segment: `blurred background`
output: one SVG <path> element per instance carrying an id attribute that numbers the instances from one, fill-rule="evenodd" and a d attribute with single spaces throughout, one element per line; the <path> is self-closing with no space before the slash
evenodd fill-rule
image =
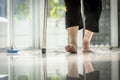
<path id="1" fill-rule="evenodd" d="M 42 49 L 43 39 L 44 17 L 45 13 L 44 14 L 45 8 L 45 0 L 0 0 L 0 53 L 0 75 L 3 74 L 8 74 L 9 72 L 10 78 L 12 80 L 44 80 L 40 78 L 43 77 L 43 72 L 38 72 L 43 70 L 42 66 L 40 65 L 42 62 L 42 58 L 36 51 L 32 54 L 31 50 L 40 50 Z M 120 4 L 120 0 L 102 0 L 102 13 L 99 24 L 100 26 L 100 32 L 94 34 L 92 39 L 91 46 L 91 47 L 96 48 L 105 48 L 110 49 L 115 48 L 117 48 L 117 52 L 120 53 Z M 65 27 L 65 7 L 64 0 L 48 0 L 47 24 L 47 33 L 46 37 L 47 39 L 46 43 L 46 47 L 48 51 L 51 50 L 58 51 L 56 50 L 64 51 L 64 45 L 65 47 L 68 43 L 68 38 L 67 33 Z M 101 56 L 95 57 L 92 59 L 97 58 L 101 60 L 104 58 L 103 64 L 100 62 L 94 63 L 96 69 L 100 69 L 102 75 L 99 80 L 119 80 L 120 76 L 119 75 L 120 71 L 119 67 L 120 65 L 120 61 L 117 61 L 117 59 L 120 59 L 120 56 L 108 56 L 105 55 Z M 53 55 L 48 55 L 51 57 L 49 62 L 48 65 L 48 75 L 49 73 L 48 78 L 50 80 L 65 80 L 65 73 L 67 72 L 66 63 L 64 60 L 61 62 L 61 56 L 63 58 L 62 54 L 58 56 L 57 55 L 58 63 L 53 57 Z M 19 50 L 27 50 L 28 52 L 19 56 L 15 56 L 13 57 L 4 55 L 2 51 L 11 48 L 11 46 L 13 46 Z M 78 41 L 78 46 L 81 50 L 83 35 L 83 30 L 79 30 Z M 55 61 L 55 65 L 51 64 L 54 60 Z M 80 67 L 79 67 L 81 71 L 84 68 Z M 110 54 L 106 50 L 105 54 L 107 53 Z M 119 78 L 116 78 L 116 75 L 119 76 Z M 65 64 L 64 66 L 62 65 L 61 67 L 61 64 Z M 58 79 L 54 78 L 56 77 L 60 79 Z M 109 61 L 109 60 L 113 60 L 114 61 Z M 114 51 L 115 54 L 116 49 Z"/>
<path id="2" fill-rule="evenodd" d="M 44 24 L 43 26 L 44 20 L 44 0 L 7 0 L 0 0 L 0 48 L 3 49 L 10 47 L 11 44 L 13 44 L 19 49 L 41 49 L 42 45 L 43 30 Z M 103 10 L 102 13 L 100 21 L 100 32 L 93 35 L 91 46 L 98 47 L 119 47 L 120 45 L 120 34 L 119 19 L 120 15 L 119 10 L 120 12 L 119 5 L 119 1 L 115 0 L 116 1 L 110 0 L 103 0 L 102 3 L 103 8 L 101 9 Z M 68 39 L 67 34 L 65 27 L 65 9 L 64 0 L 48 0 L 47 27 L 47 41 L 46 46 L 47 44 L 47 49 L 63 49 L 66 44 L 68 43 Z M 79 45 L 77 46 L 81 47 L 81 43 L 83 36 L 83 30 L 80 30 L 79 32 L 78 43 Z"/>

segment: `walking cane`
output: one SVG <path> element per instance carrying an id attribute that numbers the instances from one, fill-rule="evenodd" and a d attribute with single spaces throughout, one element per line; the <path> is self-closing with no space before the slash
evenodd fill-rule
<path id="1" fill-rule="evenodd" d="M 43 0 L 45 1 L 44 4 L 44 20 L 43 31 L 43 35 L 42 48 L 42 54 L 46 54 L 46 43 L 47 31 L 47 18 L 48 6 L 48 0 Z"/>

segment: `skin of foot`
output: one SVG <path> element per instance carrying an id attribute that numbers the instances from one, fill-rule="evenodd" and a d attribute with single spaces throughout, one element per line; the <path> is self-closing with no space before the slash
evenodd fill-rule
<path id="1" fill-rule="evenodd" d="M 65 49 L 66 51 L 72 53 L 77 53 L 77 46 L 72 44 L 68 45 L 65 47 Z"/>
<path id="2" fill-rule="evenodd" d="M 75 78 L 79 78 L 78 65 L 77 60 L 78 62 L 78 58 L 77 54 L 70 54 L 72 55 L 68 55 L 67 54 L 66 59 L 68 62 L 68 66 L 69 64 L 68 68 L 68 72 L 67 76 Z"/>
<path id="3" fill-rule="evenodd" d="M 90 42 L 93 35 L 93 32 L 88 30 L 85 30 L 85 33 L 82 45 L 83 47 L 83 52 L 89 53 L 93 51 L 90 50 Z"/>
<path id="4" fill-rule="evenodd" d="M 73 53 L 77 53 L 77 42 L 78 32 L 78 28 L 80 27 L 76 26 L 72 26 L 74 27 L 67 28 L 68 35 L 69 39 L 69 45 L 66 46 L 65 49 L 67 52 Z"/>
<path id="5" fill-rule="evenodd" d="M 94 68 L 91 62 L 91 58 L 89 54 L 85 54 L 84 56 L 83 54 L 83 63 L 85 67 L 86 71 L 86 73 L 89 73 L 94 71 Z"/>
<path id="6" fill-rule="evenodd" d="M 89 45 L 90 47 L 90 42 L 86 40 L 83 40 L 83 45 L 82 43 L 83 47 L 83 52 L 93 52 L 91 51 Z"/>
<path id="7" fill-rule="evenodd" d="M 67 45 L 65 48 L 66 51 L 72 53 L 77 53 L 77 39 L 79 26 L 72 26 L 74 27 L 67 28 L 67 29 L 69 40 L 70 45 Z M 89 45 L 90 47 L 90 43 L 93 33 L 94 32 L 87 30 L 85 30 L 85 33 L 83 41 L 83 52 L 88 52 L 86 53 L 91 52 L 93 51 L 91 51 Z"/>

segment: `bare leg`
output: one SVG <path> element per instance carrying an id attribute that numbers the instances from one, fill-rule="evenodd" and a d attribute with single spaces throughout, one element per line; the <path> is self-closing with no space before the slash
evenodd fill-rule
<path id="1" fill-rule="evenodd" d="M 78 26 L 74 26 L 74 27 L 67 28 L 68 36 L 69 36 L 69 40 L 70 44 L 65 47 L 66 51 L 69 52 L 73 53 L 77 53 L 77 43 L 78 29 L 79 27 Z"/>
<path id="2" fill-rule="evenodd" d="M 93 35 L 93 32 L 88 30 L 85 30 L 85 33 L 83 41 L 83 52 L 92 52 L 90 49 L 90 42 Z"/>
<path id="3" fill-rule="evenodd" d="M 86 73 L 89 73 L 94 71 L 93 65 L 92 64 L 89 58 L 90 58 L 89 55 L 83 55 L 83 61 L 86 71 Z"/>
<path id="4" fill-rule="evenodd" d="M 77 63 L 69 63 L 69 65 L 68 76 L 71 77 L 79 78 L 78 68 L 77 65 L 78 67 Z"/>
<path id="5" fill-rule="evenodd" d="M 74 78 L 79 78 L 78 65 L 78 61 L 77 63 L 78 57 L 77 55 L 69 55 L 67 56 L 66 57 L 66 58 L 68 62 L 69 66 L 68 67 L 68 72 L 67 76 Z"/>
<path id="6" fill-rule="evenodd" d="M 83 62 L 85 69 L 86 80 L 100 80 L 99 77 L 99 71 L 95 71 L 95 70 L 91 62 L 91 60 L 92 56 L 91 58 L 89 54 L 85 54 L 84 56 L 83 54 Z"/>

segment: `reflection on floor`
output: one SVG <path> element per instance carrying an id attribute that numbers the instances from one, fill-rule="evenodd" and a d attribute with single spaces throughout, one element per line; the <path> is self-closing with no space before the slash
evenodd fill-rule
<path id="1" fill-rule="evenodd" d="M 20 54 L 13 54 L 13 55 L 5 53 L 1 53 L 0 56 L 0 80 L 119 80 L 120 66 L 120 53 L 119 49 L 117 50 L 112 50 L 112 51 L 105 49 L 107 50 L 101 50 L 97 49 L 96 48 L 95 53 L 85 54 L 81 52 L 78 52 L 78 54 L 73 54 L 67 53 L 63 51 L 48 51 L 46 56 L 45 54 L 43 55 L 42 56 L 41 51 L 38 50 L 34 51 L 22 51 L 18 53 Z M 8 78 L 3 77 L 5 76 L 8 76 Z"/>

